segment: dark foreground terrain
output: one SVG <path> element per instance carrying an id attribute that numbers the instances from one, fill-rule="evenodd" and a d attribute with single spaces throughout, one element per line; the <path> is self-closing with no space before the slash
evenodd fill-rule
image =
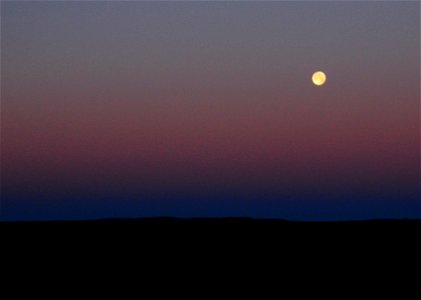
<path id="1" fill-rule="evenodd" d="M 407 220 L 409 219 L 324 222 L 303 222 L 272 219 L 234 218 L 181 218 L 161 217 L 159 218 L 111 219 L 76 221 L 0 222 L 0 229 L 2 241 L 10 240 L 11 244 L 24 242 L 32 247 L 44 241 L 55 244 L 66 244 L 89 245 L 104 244 L 112 246 L 119 245 L 128 245 L 139 246 L 164 244 L 172 249 L 192 243 L 196 245 L 204 244 L 211 245 L 235 245 L 239 244 L 248 246 L 263 245 L 274 247 L 305 244 L 303 249 L 329 245 L 351 247 L 355 244 L 360 245 L 360 250 L 367 249 L 372 245 L 382 244 L 386 247 L 398 247 L 402 249 L 412 249 L 412 245 L 418 245 L 421 228 L 421 220 Z"/>
<path id="2" fill-rule="evenodd" d="M 82 225 L 143 225 L 147 226 L 152 225 L 212 225 L 222 225 L 226 226 L 247 225 L 282 226 L 301 226 L 350 225 L 356 226 L 391 225 L 421 225 L 421 219 L 380 219 L 349 221 L 294 221 L 279 219 L 260 219 L 243 217 L 209 218 L 187 218 L 165 217 L 152 217 L 150 218 L 113 218 L 105 219 L 83 220 L 63 220 L 41 221 L 6 221 L 0 222 L 1 226 L 14 226 L 18 225 L 29 226 L 41 226 Z"/>
<path id="3" fill-rule="evenodd" d="M 97 240 L 110 240 L 123 239 L 131 241 L 158 240 L 179 242 L 183 238 L 196 241 L 201 240 L 224 239 L 230 242 L 237 241 L 265 240 L 275 242 L 289 240 L 296 240 L 313 241 L 318 245 L 323 238 L 330 241 L 345 240 L 343 241 L 354 240 L 372 242 L 383 239 L 389 241 L 396 239 L 418 240 L 421 229 L 421 219 L 413 220 L 406 219 L 392 220 L 343 221 L 315 222 L 291 221 L 276 219 L 230 218 L 185 218 L 158 217 L 154 218 L 112 219 L 61 221 L 32 221 L 0 222 L 0 231 L 3 238 L 10 236 L 14 239 L 34 239 L 48 237 L 56 240 L 65 239 L 83 239 L 89 242 Z"/>
<path id="4" fill-rule="evenodd" d="M 43 274 L 49 274 L 53 280 L 44 280 L 40 287 L 56 285 L 55 281 L 68 285 L 63 290 L 73 289 L 80 284 L 92 285 L 97 281 L 99 289 L 116 287 L 115 280 L 122 280 L 125 284 L 135 287 L 136 291 L 152 288 L 154 293 L 174 289 L 172 285 L 164 285 L 168 281 L 183 288 L 207 286 L 200 293 L 226 286 L 230 286 L 239 290 L 260 287 L 257 283 L 260 279 L 265 287 L 273 287 L 276 293 L 283 293 L 285 288 L 293 287 L 293 292 L 326 291 L 331 285 L 336 289 L 344 285 L 343 291 L 353 290 L 358 291 L 361 286 L 372 286 L 377 281 L 382 287 L 396 286 L 396 282 L 386 283 L 379 274 L 391 280 L 391 272 L 408 283 L 408 272 L 418 270 L 421 220 L 380 220 L 349 222 L 295 222 L 279 220 L 241 218 L 207 218 L 201 219 L 148 218 L 144 219 L 117 219 L 82 221 L 12 222 L 0 223 L 0 238 L 2 254 L 2 272 L 6 278 L 20 283 L 25 276 L 31 281 L 44 279 Z M 11 286 L 17 294 L 13 284 L 2 283 L 6 287 Z M 20 290 L 29 290 L 24 285 Z M 412 286 L 419 287 L 418 281 Z"/>
<path id="5" fill-rule="evenodd" d="M 243 217 L 233 218 L 187 218 L 165 217 L 153 217 L 149 218 L 116 218 L 104 219 L 82 220 L 59 220 L 37 221 L 4 221 L 0 222 L 0 226 L 4 227 L 25 226 L 33 226 L 42 227 L 70 225 L 71 226 L 81 226 L 110 225 L 117 226 L 122 225 L 139 226 L 154 226 L 158 225 L 171 226 L 176 226 L 180 225 L 185 226 L 207 225 L 218 226 L 242 226 L 246 225 L 271 226 L 344 226 L 369 226 L 386 225 L 403 226 L 421 225 L 421 219 L 379 219 L 351 221 L 294 221 L 279 219 L 260 219 Z"/>
<path id="6" fill-rule="evenodd" d="M 246 259 L 243 254 L 257 251 L 259 259 L 263 259 L 270 253 L 287 253 L 292 256 L 298 255 L 302 258 L 310 257 L 316 261 L 323 261 L 316 252 L 333 258 L 346 251 L 350 251 L 352 256 L 339 255 L 341 261 L 346 260 L 358 253 L 370 256 L 370 259 L 389 260 L 387 252 L 400 259 L 409 258 L 411 252 L 418 253 L 421 228 L 421 220 L 382 220 L 323 222 L 302 222 L 271 219 L 233 218 L 195 218 L 185 219 L 165 217 L 161 218 L 111 219 L 76 221 L 5 222 L 0 222 L 0 235 L 3 249 L 24 257 L 34 251 L 45 253 L 54 253 L 58 249 L 63 252 L 69 249 L 83 255 L 89 254 L 91 258 L 101 257 L 103 251 L 110 253 L 117 251 L 119 259 L 126 257 L 127 253 L 140 253 L 149 252 L 148 256 L 141 256 L 147 262 L 149 257 L 158 253 L 163 258 L 181 252 L 196 257 L 199 251 L 199 259 L 203 262 L 205 252 L 219 253 L 226 256 L 229 252 L 231 258 Z M 405 254 L 397 256 L 397 250 Z M 284 257 L 285 262 L 290 259 Z"/>
<path id="7" fill-rule="evenodd" d="M 342 233 L 351 232 L 358 232 L 362 234 L 377 234 L 386 233 L 390 235 L 397 234 L 408 234 L 413 231 L 419 232 L 421 228 L 421 219 L 411 220 L 407 219 L 385 220 L 345 221 L 326 221 L 318 222 L 296 221 L 291 221 L 276 219 L 232 218 L 187 218 L 157 217 L 155 218 L 113 219 L 83 220 L 65 221 L 21 221 L 1 222 L 0 227 L 3 231 L 16 230 L 26 233 L 31 231 L 36 232 L 47 232 L 59 230 L 63 233 L 68 232 L 77 232 L 83 234 L 91 232 L 106 232 L 109 234 L 124 234 L 129 233 L 146 235 L 158 232 L 165 235 L 173 233 L 179 234 L 190 233 L 196 233 L 205 234 L 209 233 L 228 234 L 238 234 L 243 233 L 263 235 L 266 234 L 288 234 L 292 232 L 299 232 L 307 234 L 311 232 L 319 233 L 341 231 Z"/>

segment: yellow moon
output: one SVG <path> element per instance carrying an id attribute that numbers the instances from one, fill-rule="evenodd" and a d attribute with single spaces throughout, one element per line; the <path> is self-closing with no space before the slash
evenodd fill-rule
<path id="1" fill-rule="evenodd" d="M 324 84 L 325 83 L 327 78 L 325 73 L 321 71 L 316 71 L 312 76 L 312 81 L 316 86 L 320 86 Z"/>

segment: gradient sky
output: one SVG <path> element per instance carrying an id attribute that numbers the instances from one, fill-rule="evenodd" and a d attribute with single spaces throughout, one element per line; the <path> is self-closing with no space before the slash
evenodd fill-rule
<path id="1" fill-rule="evenodd" d="M 242 216 L 307 220 L 328 220 L 382 218 L 420 218 L 420 2 L 117 2 L 1 1 L 1 219 L 6 220 L 75 219 L 113 217 L 177 216 L 181 217 L 222 216 Z M 324 86 L 316 87 L 311 82 L 312 72 L 324 70 L 329 78 Z"/>

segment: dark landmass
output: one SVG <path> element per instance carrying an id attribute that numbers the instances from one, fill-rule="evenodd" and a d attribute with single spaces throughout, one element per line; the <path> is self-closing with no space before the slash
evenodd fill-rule
<path id="1" fill-rule="evenodd" d="M 180 244 L 182 240 L 197 242 L 201 241 L 207 243 L 212 240 L 218 243 L 222 240 L 226 243 L 240 242 L 245 244 L 258 240 L 264 243 L 278 244 L 288 241 L 295 243 L 307 242 L 309 246 L 320 245 L 323 241 L 337 243 L 341 241 L 347 245 L 351 240 L 366 243 L 375 243 L 382 240 L 389 244 L 389 242 L 405 239 L 405 246 L 418 241 L 421 230 L 421 219 L 386 219 L 355 221 L 326 221 L 320 222 L 292 221 L 276 219 L 234 218 L 190 218 L 156 217 L 157 218 L 110 219 L 63 221 L 16 221 L 8 222 L 4 221 L 0 223 L 0 230 L 2 238 L 8 236 L 14 240 L 41 239 L 51 241 L 65 240 L 66 244 L 70 240 L 89 244 L 96 241 L 106 242 L 106 243 L 119 241 L 143 244 L 147 241 L 171 243 L 171 247 Z"/>
<path id="2" fill-rule="evenodd" d="M 121 226 L 143 226 L 147 227 L 154 226 L 202 226 L 221 227 L 254 226 L 277 227 L 287 227 L 291 226 L 298 227 L 329 226 L 329 227 L 336 226 L 383 226 L 388 225 L 399 226 L 403 225 L 406 226 L 421 225 L 421 219 L 382 219 L 343 221 L 300 221 L 277 219 L 262 219 L 242 217 L 226 218 L 187 218 L 165 217 L 153 217 L 149 218 L 115 218 L 87 220 L 58 220 L 36 221 L 4 221 L 0 222 L 0 226 L 4 227 L 25 226 L 30 227 L 71 226 L 78 226 L 82 225 L 87 227 L 94 226 Z"/>
<path id="3" fill-rule="evenodd" d="M 96 248 L 105 249 L 121 249 L 141 252 L 158 247 L 166 255 L 183 248 L 193 252 L 195 248 L 204 250 L 210 248 L 225 254 L 229 250 L 234 257 L 246 249 L 258 249 L 266 251 L 296 251 L 287 249 L 297 249 L 304 257 L 310 255 L 306 252 L 316 249 L 330 247 L 329 250 L 355 248 L 353 251 L 372 254 L 374 258 L 383 251 L 374 249 L 387 249 L 398 248 L 405 252 L 405 256 L 419 248 L 419 234 L 421 230 L 421 219 L 400 219 L 380 220 L 313 222 L 272 219 L 237 218 L 185 218 L 160 217 L 156 218 L 112 219 L 65 221 L 46 221 L 0 222 L 0 238 L 10 251 L 20 253 L 27 253 L 27 249 L 43 248 L 52 249 L 64 249 L 76 247 L 81 254 Z M 241 246 L 237 253 L 232 250 Z"/>

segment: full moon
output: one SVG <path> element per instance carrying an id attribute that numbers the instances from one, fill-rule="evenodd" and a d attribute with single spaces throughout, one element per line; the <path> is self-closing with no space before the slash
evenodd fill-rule
<path id="1" fill-rule="evenodd" d="M 316 71 L 318 72 L 313 73 L 312 77 L 312 81 L 316 86 L 320 86 L 324 84 L 326 82 L 326 78 L 327 78 L 325 73 L 321 71 Z"/>

